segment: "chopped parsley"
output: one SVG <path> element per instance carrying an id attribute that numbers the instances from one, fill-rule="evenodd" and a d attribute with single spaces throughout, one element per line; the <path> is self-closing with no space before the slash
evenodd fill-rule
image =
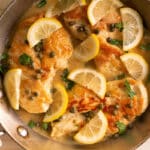
<path id="1" fill-rule="evenodd" d="M 115 28 L 117 28 L 121 33 L 123 30 L 123 23 L 121 22 L 117 23 L 115 23 Z"/>
<path id="2" fill-rule="evenodd" d="M 74 87 L 75 83 L 73 81 L 69 80 L 66 82 L 66 89 L 69 90 L 70 90 Z"/>
<path id="3" fill-rule="evenodd" d="M 31 67 L 33 64 L 32 58 L 28 55 L 24 53 L 25 54 L 22 54 L 19 58 L 19 60 L 20 64 L 24 65 L 29 66 Z"/>
<path id="4" fill-rule="evenodd" d="M 125 78 L 126 75 L 123 73 L 115 77 L 115 80 L 119 80 Z"/>
<path id="5" fill-rule="evenodd" d="M 140 49 L 148 51 L 150 51 L 150 43 L 146 43 L 148 44 L 144 44 L 140 46 Z"/>
<path id="6" fill-rule="evenodd" d="M 30 120 L 28 124 L 28 125 L 30 128 L 34 128 L 36 125 L 36 123 L 32 120 Z"/>
<path id="7" fill-rule="evenodd" d="M 0 73 L 3 74 L 6 72 L 7 72 L 7 71 L 9 68 L 9 60 L 8 62 L 9 57 L 8 53 L 3 53 L 0 57 Z"/>
<path id="8" fill-rule="evenodd" d="M 120 46 L 124 45 L 123 44 L 123 41 L 121 40 L 109 38 L 107 38 L 107 42 L 113 45 Z"/>
<path id="9" fill-rule="evenodd" d="M 40 8 L 46 5 L 47 4 L 47 0 L 40 0 L 38 4 L 37 5 L 38 8 Z"/>
<path id="10" fill-rule="evenodd" d="M 63 74 L 62 72 L 61 78 L 65 83 L 66 84 L 66 88 L 67 90 L 71 90 L 75 84 L 75 83 L 67 78 L 69 74 L 69 70 L 68 69 L 64 69 Z"/>
<path id="11" fill-rule="evenodd" d="M 116 29 L 118 29 L 121 33 L 123 30 L 123 24 L 124 23 L 121 22 L 117 23 L 109 24 L 109 28 L 110 32 L 112 32 Z"/>
<path id="12" fill-rule="evenodd" d="M 8 60 L 9 56 L 8 53 L 3 53 L 0 57 L 0 59 L 1 61 L 6 60 Z"/>
<path id="13" fill-rule="evenodd" d="M 48 130 L 49 124 L 49 123 L 42 122 L 41 126 L 43 130 Z"/>
<path id="14" fill-rule="evenodd" d="M 126 79 L 124 86 L 125 84 L 126 91 L 128 95 L 132 100 L 133 98 L 136 94 L 131 88 L 130 84 Z"/>
<path id="15" fill-rule="evenodd" d="M 116 125 L 119 131 L 119 133 L 120 135 L 125 133 L 127 127 L 126 126 L 124 123 L 118 121 L 117 123 L 116 121 Z"/>
<path id="16" fill-rule="evenodd" d="M 68 69 L 64 69 L 62 75 L 61 74 L 61 78 L 65 83 L 68 79 L 67 78 L 69 74 L 69 70 Z"/>

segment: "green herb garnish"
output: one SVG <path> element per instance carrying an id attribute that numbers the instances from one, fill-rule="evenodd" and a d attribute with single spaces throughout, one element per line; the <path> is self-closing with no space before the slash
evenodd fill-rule
<path id="1" fill-rule="evenodd" d="M 124 86 L 125 84 L 126 91 L 128 95 L 132 100 L 133 98 L 136 94 L 131 88 L 130 84 L 126 79 Z"/>
<path id="2" fill-rule="evenodd" d="M 121 22 L 117 23 L 115 23 L 115 28 L 117 28 L 121 33 L 123 30 L 123 23 Z"/>
<path id="3" fill-rule="evenodd" d="M 63 74 L 62 72 L 61 78 L 66 84 L 66 88 L 67 90 L 71 90 L 75 84 L 75 83 L 67 78 L 69 74 L 69 70 L 68 69 L 64 69 Z"/>
<path id="4" fill-rule="evenodd" d="M 8 53 L 4 53 L 0 56 L 0 60 L 3 61 L 3 60 L 7 61 L 9 57 Z"/>
<path id="5" fill-rule="evenodd" d="M 6 73 L 9 68 L 9 60 L 8 62 L 9 57 L 8 53 L 3 53 L 0 57 L 0 73 L 2 74 Z"/>
<path id="6" fill-rule="evenodd" d="M 69 80 L 66 82 L 66 89 L 69 90 L 70 90 L 74 87 L 75 83 L 73 81 Z"/>
<path id="7" fill-rule="evenodd" d="M 109 28 L 110 32 L 112 32 L 116 29 L 118 29 L 121 33 L 123 30 L 123 24 L 124 23 L 121 22 L 117 23 L 109 24 Z"/>
<path id="8" fill-rule="evenodd" d="M 107 38 L 107 42 L 113 45 L 120 46 L 124 45 L 123 44 L 123 41 L 116 39 Z"/>
<path id="9" fill-rule="evenodd" d="M 40 8 L 46 5 L 47 4 L 47 0 L 40 0 L 38 4 L 37 5 L 38 8 Z"/>
<path id="10" fill-rule="evenodd" d="M 2 75 L 6 73 L 9 69 L 9 64 L 0 64 L 0 72 Z"/>
<path id="11" fill-rule="evenodd" d="M 118 121 L 117 123 L 116 121 L 116 125 L 119 130 L 119 133 L 120 135 L 125 133 L 127 127 L 126 126 L 124 123 Z"/>
<path id="12" fill-rule="evenodd" d="M 30 120 L 28 124 L 28 125 L 30 128 L 34 128 L 36 125 L 36 123 L 32 120 Z"/>
<path id="13" fill-rule="evenodd" d="M 140 49 L 149 51 L 150 49 L 150 43 L 146 43 L 148 44 L 144 44 L 140 46 Z"/>
<path id="14" fill-rule="evenodd" d="M 69 80 L 67 78 L 69 74 L 69 70 L 68 69 L 64 69 L 62 75 L 61 74 L 61 79 L 65 82 L 67 81 L 65 80 Z"/>
<path id="15" fill-rule="evenodd" d="M 126 75 L 123 73 L 115 77 L 115 80 L 119 80 L 125 78 Z"/>
<path id="16" fill-rule="evenodd" d="M 42 122 L 42 125 L 41 126 L 43 130 L 48 130 L 49 124 L 49 123 Z"/>
<path id="17" fill-rule="evenodd" d="M 32 58 L 28 55 L 24 53 L 25 54 L 22 54 L 19 58 L 19 60 L 20 64 L 24 65 L 29 66 L 31 67 L 33 63 Z"/>

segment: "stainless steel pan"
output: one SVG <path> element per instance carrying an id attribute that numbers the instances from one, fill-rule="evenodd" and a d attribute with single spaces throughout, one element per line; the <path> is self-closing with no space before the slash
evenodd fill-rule
<path id="1" fill-rule="evenodd" d="M 12 109 L 7 105 L 7 101 L 6 98 L 1 98 L 0 101 L 0 122 L 5 129 L 15 141 L 19 143 L 22 147 L 28 150 L 64 150 L 62 149 L 69 150 L 102 150 L 100 149 L 107 150 L 127 150 L 134 149 L 150 137 L 150 109 L 148 109 L 146 113 L 134 124 L 134 128 L 133 129 L 128 131 L 127 134 L 116 139 L 111 139 L 105 142 L 89 146 L 76 145 L 61 143 L 55 141 L 42 136 L 30 129 L 26 126 Z M 4 50 L 5 45 L 7 42 L 9 38 L 11 32 L 14 26 L 17 21 L 21 16 L 31 5 L 35 0 L 13 0 L 13 1 L 5 11 L 0 18 L 0 52 L 2 53 Z M 143 17 L 146 27 L 150 29 L 150 4 L 149 0 L 124 0 L 125 3 L 138 10 Z M 21 136 L 19 131 L 22 131 L 23 136 Z M 2 85 L 0 88 L 2 89 Z"/>

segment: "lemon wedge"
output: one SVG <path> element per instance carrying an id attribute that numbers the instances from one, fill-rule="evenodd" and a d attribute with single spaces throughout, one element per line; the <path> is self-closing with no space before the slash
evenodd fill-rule
<path id="1" fill-rule="evenodd" d="M 104 98 L 106 91 L 106 80 L 103 74 L 100 73 L 94 70 L 90 69 L 78 69 L 76 70 L 71 72 L 68 77 L 71 81 L 72 80 L 77 83 L 91 90 L 97 94 L 100 98 Z"/>
<path id="2" fill-rule="evenodd" d="M 42 19 L 38 19 L 35 23 L 34 22 L 31 26 L 28 31 L 27 35 L 27 39 L 29 43 L 30 47 L 33 47 L 43 39 L 47 38 L 55 31 L 62 27 L 62 25 L 57 19 L 53 18 L 40 18 Z"/>
<path id="3" fill-rule="evenodd" d="M 93 144 L 98 142 L 102 140 L 104 137 L 108 127 L 108 123 L 107 119 L 102 111 L 99 111 L 94 118 L 93 118 L 78 132 L 74 137 L 74 139 L 78 142 L 82 144 Z"/>
<path id="4" fill-rule="evenodd" d="M 13 109 L 18 110 L 19 110 L 19 106 L 20 92 L 20 86 L 21 80 L 22 70 L 20 69 L 12 69 L 10 70 L 5 74 L 4 79 L 4 85 L 5 91 L 11 106 L 12 106 Z"/>
<path id="5" fill-rule="evenodd" d="M 53 99 L 53 103 L 51 104 L 50 108 L 44 117 L 44 120 L 42 121 L 46 122 L 50 122 L 55 120 L 62 116 L 66 111 L 68 104 L 68 96 L 66 91 L 64 87 L 60 84 L 56 84 L 54 87 Z"/>
<path id="6" fill-rule="evenodd" d="M 142 103 L 140 103 L 140 106 L 142 106 L 141 115 L 144 111 L 145 113 L 145 111 L 147 108 L 149 104 L 148 95 L 147 89 L 146 88 L 142 82 L 143 81 L 138 81 L 137 83 L 133 88 L 133 89 L 135 92 L 137 97 L 142 99 Z"/>
<path id="7" fill-rule="evenodd" d="M 122 8 L 120 9 L 123 25 L 124 27 L 123 32 L 123 50 L 129 50 L 135 47 L 139 44 L 142 39 L 143 35 L 143 25 L 142 20 L 140 16 L 137 11 L 136 11 L 131 8 Z"/>
<path id="8" fill-rule="evenodd" d="M 90 25 L 94 25 L 100 20 L 104 17 L 110 12 L 111 8 L 119 8 L 123 6 L 123 3 L 118 0 L 95 0 L 91 1 L 91 2 L 88 7 L 87 13 L 89 21 L 92 24 Z"/>
<path id="9" fill-rule="evenodd" d="M 109 11 L 111 7 L 112 2 L 109 0 L 105 1 L 107 0 L 93 0 L 88 7 L 87 14 L 88 14 L 88 18 L 92 26 L 93 25 L 94 25 L 105 16 L 106 16 L 106 15 Z"/>
<path id="10" fill-rule="evenodd" d="M 148 64 L 144 58 L 140 55 L 135 53 L 128 53 L 126 54 L 125 54 L 120 57 L 121 59 L 121 60 L 125 66 L 130 75 L 135 79 L 141 80 L 145 79 L 148 74 Z"/>
<path id="11" fill-rule="evenodd" d="M 96 57 L 99 52 L 100 46 L 99 41 L 96 35 L 95 34 L 91 34 L 89 37 L 78 46 L 75 48 L 74 54 L 76 58 L 84 62 L 86 62 L 90 60 L 91 60 Z"/>

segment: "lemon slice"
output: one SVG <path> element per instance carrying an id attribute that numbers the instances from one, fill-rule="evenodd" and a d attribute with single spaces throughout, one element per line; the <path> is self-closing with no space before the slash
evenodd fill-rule
<path id="1" fill-rule="evenodd" d="M 103 112 L 101 111 L 99 111 L 96 116 L 89 121 L 74 137 L 75 140 L 82 144 L 93 144 L 98 142 L 102 140 L 104 137 L 108 127 L 108 122 Z"/>
<path id="2" fill-rule="evenodd" d="M 20 69 L 13 69 L 9 70 L 5 75 L 4 80 L 4 85 L 5 91 L 11 106 L 12 106 L 13 109 L 18 110 L 19 110 L 19 106 L 20 92 L 20 86 L 21 80 L 22 70 Z"/>
<path id="3" fill-rule="evenodd" d="M 87 0 L 79 0 L 79 2 L 81 6 L 85 6 L 87 4 L 86 1 Z"/>
<path id="4" fill-rule="evenodd" d="M 110 12 L 111 8 L 119 8 L 123 6 L 123 3 L 118 0 L 95 0 L 91 1 L 91 2 L 88 7 L 87 13 L 89 21 L 92 24 L 90 25 L 94 25 L 100 20 L 104 17 Z"/>
<path id="5" fill-rule="evenodd" d="M 149 104 L 148 95 L 147 89 L 146 88 L 142 82 L 140 81 L 134 86 L 134 90 L 136 94 L 136 95 L 138 98 L 142 98 L 143 102 L 142 104 L 140 102 L 140 105 L 142 105 L 142 107 L 141 113 L 145 112 L 145 111 L 147 108 Z"/>
<path id="6" fill-rule="evenodd" d="M 128 53 L 126 54 L 125 54 L 120 57 L 127 70 L 132 77 L 136 79 L 141 80 L 145 79 L 148 73 L 148 65 L 146 61 L 141 55 L 134 53 Z"/>
<path id="7" fill-rule="evenodd" d="M 62 27 L 62 25 L 57 19 L 53 18 L 40 18 L 42 19 L 38 19 L 33 25 L 32 24 L 28 31 L 27 35 L 27 39 L 30 45 L 30 47 L 34 47 L 36 44 L 40 42 L 40 40 L 47 38 L 55 31 Z"/>
<path id="8" fill-rule="evenodd" d="M 142 39 L 143 35 L 143 25 L 142 20 L 140 16 L 137 11 L 136 11 L 131 8 L 121 8 L 120 10 L 122 18 L 124 28 L 123 31 L 123 50 L 129 50 L 135 47 L 139 44 Z"/>
<path id="9" fill-rule="evenodd" d="M 124 4 L 119 0 L 111 0 L 114 6 L 114 7 L 119 8 L 124 6 Z"/>
<path id="10" fill-rule="evenodd" d="M 86 1 L 87 0 L 64 0 L 66 1 L 62 0 L 60 0 L 56 2 L 54 6 L 51 6 L 50 4 L 50 6 L 46 12 L 45 16 L 49 18 L 54 17 L 52 16 L 61 15 L 59 14 L 64 13 L 70 11 L 79 6 L 85 6 L 87 4 Z"/>
<path id="11" fill-rule="evenodd" d="M 71 81 L 72 80 L 77 83 L 91 90 L 97 94 L 100 98 L 104 98 L 106 91 L 106 80 L 104 76 L 100 73 L 94 70 L 90 69 L 78 69 L 76 70 L 71 72 L 68 77 Z"/>
<path id="12" fill-rule="evenodd" d="M 91 35 L 84 41 L 78 46 L 75 48 L 74 54 L 76 58 L 84 62 L 86 62 L 96 57 L 99 52 L 99 50 L 100 46 L 99 41 L 96 35 L 94 34 Z"/>
<path id="13" fill-rule="evenodd" d="M 109 0 L 105 1 L 107 0 L 93 0 L 88 7 L 87 14 L 88 14 L 88 18 L 92 26 L 93 25 L 94 25 L 105 16 L 106 16 L 106 15 L 109 11 L 111 7 L 112 2 Z"/>
<path id="14" fill-rule="evenodd" d="M 50 122 L 55 120 L 62 116 L 66 111 L 68 104 L 68 96 L 66 91 L 64 87 L 60 84 L 56 84 L 54 87 L 55 90 L 53 96 L 53 102 L 50 107 L 50 108 L 44 117 L 44 120 L 42 121 L 46 122 Z"/>

